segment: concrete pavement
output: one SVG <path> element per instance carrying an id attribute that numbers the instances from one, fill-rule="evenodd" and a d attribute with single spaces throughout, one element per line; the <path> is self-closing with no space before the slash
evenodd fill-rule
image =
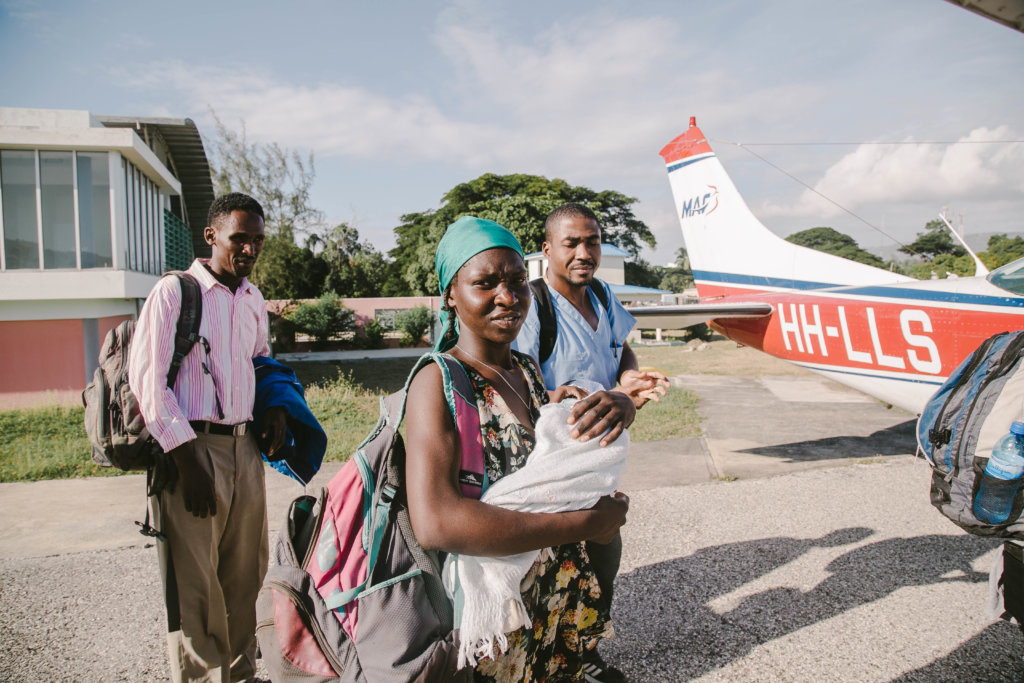
<path id="1" fill-rule="evenodd" d="M 1019 680 L 1024 673 L 1021 635 L 1015 626 L 984 617 L 988 570 L 999 543 L 966 535 L 929 506 L 927 465 L 914 458 L 913 417 L 813 376 L 725 377 L 700 375 L 672 378 L 698 392 L 704 437 L 634 444 L 621 487 L 632 496 L 629 522 L 623 531 L 625 549 L 615 602 L 617 637 L 601 649 L 634 680 L 799 681 L 839 680 L 862 681 Z M 143 514 L 143 481 L 139 475 L 115 478 L 0 485 L 0 658 L 0 680 L 149 680 L 163 676 L 162 611 L 154 551 L 131 523 Z M 289 501 L 302 490 L 295 482 L 268 470 L 269 516 L 274 535 Z M 338 467 L 328 464 L 313 485 L 325 482 Z"/>

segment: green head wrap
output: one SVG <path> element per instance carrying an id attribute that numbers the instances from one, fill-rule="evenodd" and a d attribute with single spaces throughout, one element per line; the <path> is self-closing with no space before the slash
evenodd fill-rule
<path id="1" fill-rule="evenodd" d="M 448 227 L 438 246 L 435 258 L 435 266 L 442 298 L 453 277 L 465 263 L 480 252 L 495 248 L 510 248 L 526 259 L 518 239 L 508 230 L 494 221 L 464 215 Z M 450 340 L 445 344 L 443 332 L 435 347 L 436 351 L 445 351 L 453 346 L 454 342 Z M 444 301 L 440 315 L 442 330 L 447 330 L 449 312 L 443 309 Z M 456 333 L 459 326 L 456 320 Z"/>

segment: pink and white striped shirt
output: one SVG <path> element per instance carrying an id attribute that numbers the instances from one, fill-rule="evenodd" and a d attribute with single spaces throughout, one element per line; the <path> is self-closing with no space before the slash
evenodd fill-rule
<path id="1" fill-rule="evenodd" d="M 245 278 L 235 292 L 217 281 L 203 264 L 204 260 L 196 259 L 187 271 L 198 280 L 202 293 L 202 319 L 198 333 L 209 342 L 209 357 L 201 341 L 197 343 L 183 361 L 173 390 L 166 386 L 167 373 L 173 353 L 173 344 L 181 302 L 181 290 L 177 277 L 164 277 L 156 284 L 141 311 L 133 337 L 129 362 L 129 384 L 140 403 L 141 412 L 150 433 L 166 452 L 196 437 L 189 420 L 204 420 L 228 424 L 238 424 L 251 419 L 255 393 L 255 378 L 251 358 L 269 355 L 267 314 L 263 295 Z M 219 395 L 223 418 L 217 415 L 216 399 Z M 201 368 L 204 360 L 210 369 L 213 379 Z"/>

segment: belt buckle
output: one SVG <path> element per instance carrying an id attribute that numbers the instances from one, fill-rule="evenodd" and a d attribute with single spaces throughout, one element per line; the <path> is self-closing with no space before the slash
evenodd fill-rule
<path id="1" fill-rule="evenodd" d="M 232 432 L 234 436 L 243 436 L 247 433 L 249 422 L 244 422 L 233 426 Z"/>

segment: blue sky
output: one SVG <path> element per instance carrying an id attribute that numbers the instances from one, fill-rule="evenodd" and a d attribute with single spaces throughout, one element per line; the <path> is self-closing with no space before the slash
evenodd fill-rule
<path id="1" fill-rule="evenodd" d="M 664 1 L 454 2 L 174 2 L 0 0 L 0 106 L 86 109 L 98 114 L 191 117 L 205 134 L 213 133 L 211 107 L 230 128 L 245 124 L 250 139 L 315 153 L 317 174 L 312 200 L 332 222 L 348 221 L 381 250 L 394 246 L 393 229 L 403 213 L 436 208 L 447 189 L 485 173 L 533 173 L 638 197 L 637 213 L 658 237 L 658 248 L 643 253 L 652 263 L 665 263 L 682 243 L 659 150 L 695 117 L 754 213 L 780 235 L 824 224 L 848 233 L 870 250 L 892 242 L 863 221 L 906 243 L 944 207 L 961 216 L 967 233 L 1024 233 L 1024 144 L 839 145 L 830 143 L 1024 140 L 1024 35 L 941 0 L 852 0 L 843 4 L 802 1 L 689 3 Z M 750 148 L 860 217 L 851 217 L 733 143 L 793 143 Z"/>

